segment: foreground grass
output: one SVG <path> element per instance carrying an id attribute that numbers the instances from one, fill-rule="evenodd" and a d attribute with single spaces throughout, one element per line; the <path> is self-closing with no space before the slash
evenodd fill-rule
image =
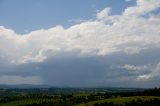
<path id="1" fill-rule="evenodd" d="M 16 106 L 28 104 L 38 103 L 45 102 L 56 101 L 52 99 L 25 99 L 23 100 L 19 100 L 6 103 L 1 103 L 0 106 Z"/>
<path id="2" fill-rule="evenodd" d="M 112 102 L 116 104 L 123 104 L 129 102 L 133 100 L 136 100 L 141 99 L 142 101 L 146 101 L 156 99 L 154 98 L 160 99 L 160 97 L 154 96 L 135 96 L 131 97 L 119 97 L 106 99 L 94 101 L 89 102 L 85 104 L 84 103 L 76 105 L 77 106 L 87 106 L 85 105 L 89 106 L 93 106 L 96 102 L 97 103 Z"/>
<path id="3" fill-rule="evenodd" d="M 77 106 L 87 106 L 85 105 L 90 106 L 92 106 L 96 103 L 112 102 L 116 104 L 120 104 L 124 105 L 122 104 L 127 103 L 133 100 L 135 100 L 135 101 L 139 99 L 143 100 L 141 101 L 146 101 L 155 99 L 156 98 L 160 100 L 160 95 L 159 97 L 155 96 L 133 96 L 131 97 L 119 97 L 106 99 L 93 101 L 89 102 L 85 104 L 84 103 L 76 105 Z M 21 99 L 23 100 L 11 101 L 13 102 L 4 103 L 2 104 L 1 102 L 0 106 L 18 106 L 28 104 L 38 103 L 47 102 L 54 102 L 58 100 L 59 99 L 54 100 L 56 99 Z"/>

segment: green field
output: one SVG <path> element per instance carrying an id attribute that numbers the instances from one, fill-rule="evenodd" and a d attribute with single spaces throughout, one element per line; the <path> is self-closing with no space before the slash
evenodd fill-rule
<path id="1" fill-rule="evenodd" d="M 0 106 L 160 106 L 160 88 L 141 90 L 143 91 L 138 90 L 130 91 L 121 91 L 121 93 L 118 89 L 117 92 L 104 92 L 105 88 L 101 89 L 97 88 L 89 89 L 68 88 L 53 88 L 49 89 L 0 89 Z"/>
<path id="2" fill-rule="evenodd" d="M 20 100 L 6 103 L 0 104 L 0 106 L 16 106 L 28 104 L 38 103 L 46 101 L 48 102 L 49 101 L 54 101 L 50 99 L 23 99 L 25 100 Z"/>
<path id="3" fill-rule="evenodd" d="M 89 106 L 93 106 L 93 104 L 98 103 L 111 102 L 115 103 L 116 104 L 123 104 L 127 102 L 129 102 L 133 100 L 137 101 L 139 99 L 143 100 L 141 101 L 146 101 L 155 99 L 156 98 L 160 100 L 160 97 L 152 96 L 136 96 L 132 97 L 120 97 L 107 99 L 94 101 L 89 102 L 85 104 L 84 103 L 76 105 L 77 106 L 87 106 L 85 105 Z"/>
<path id="4" fill-rule="evenodd" d="M 123 104 L 127 102 L 129 102 L 133 100 L 137 101 L 137 100 L 141 99 L 142 101 L 146 101 L 155 99 L 156 98 L 160 100 L 160 97 L 154 96 L 135 96 L 133 97 L 119 97 L 106 99 L 93 101 L 86 103 L 86 104 L 84 103 L 76 105 L 74 106 L 87 106 L 85 105 L 89 106 L 93 106 L 93 104 L 97 103 L 112 102 L 116 104 Z M 22 106 L 26 104 L 40 103 L 43 102 L 56 102 L 56 100 L 50 99 L 26 99 L 24 100 L 20 100 L 6 103 L 2 104 L 0 104 L 0 106 L 19 106 L 23 105 Z"/>

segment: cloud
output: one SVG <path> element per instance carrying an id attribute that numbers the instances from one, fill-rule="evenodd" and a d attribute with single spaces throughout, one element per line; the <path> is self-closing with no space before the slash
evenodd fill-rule
<path id="1" fill-rule="evenodd" d="M 97 19 L 99 20 L 103 20 L 108 17 L 111 12 L 111 8 L 106 8 L 101 11 L 97 13 Z"/>
<path id="2" fill-rule="evenodd" d="M 6 75 L 2 75 L 4 76 L 0 76 L 0 84 L 42 84 L 43 82 L 41 78 L 37 76 L 21 77 L 23 76 L 14 76 L 8 75 L 10 76 Z"/>
<path id="3" fill-rule="evenodd" d="M 133 1 L 131 0 L 124 0 L 127 2 Z"/>
<path id="4" fill-rule="evenodd" d="M 76 23 L 80 23 L 88 21 L 89 20 L 85 20 L 81 18 L 77 18 L 75 19 L 71 19 L 67 21 L 69 22 Z"/>
<path id="5" fill-rule="evenodd" d="M 38 30 L 22 35 L 15 33 L 14 30 L 6 28 L 3 26 L 0 27 L 0 71 L 1 75 L 5 75 L 8 71 L 11 75 L 11 70 L 17 71 L 15 72 L 21 76 L 12 75 L 8 76 L 1 76 L 1 81 L 3 82 L 10 83 L 12 80 L 9 79 L 18 79 L 12 83 L 16 83 L 20 78 L 24 82 L 30 82 L 29 78 L 36 81 L 31 83 L 39 83 L 38 77 L 24 77 L 25 73 L 30 76 L 39 76 L 44 78 L 46 82 L 51 81 L 50 83 L 53 83 L 67 81 L 66 83 L 71 84 L 69 83 L 75 84 L 75 80 L 82 84 L 79 80 L 83 78 L 86 85 L 92 82 L 93 86 L 97 82 L 99 85 L 100 81 L 102 85 L 110 82 L 106 82 L 114 78 L 117 84 L 125 80 L 130 81 L 136 79 L 138 75 L 142 80 L 144 77 L 149 78 L 156 75 L 152 74 L 157 71 L 155 71 L 147 77 L 149 73 L 139 73 L 140 70 L 144 70 L 148 67 L 142 64 L 149 64 L 146 62 L 151 61 L 155 64 L 159 58 L 154 56 L 149 56 L 156 52 L 152 50 L 157 50 L 156 56 L 159 56 L 160 46 L 159 48 L 160 42 L 160 19 L 159 14 L 152 11 L 157 11 L 160 7 L 160 0 L 137 0 L 137 5 L 130 7 L 126 8 L 122 14 L 118 15 L 111 15 L 111 8 L 106 8 L 98 12 L 96 17 L 93 19 L 73 25 L 68 28 L 65 28 L 61 25 L 47 29 L 42 29 Z M 108 67 L 113 64 L 115 64 L 118 66 L 122 66 L 121 68 L 129 70 L 138 71 L 135 73 L 113 70 L 112 72 Z M 58 77 L 56 80 L 57 75 L 62 77 Z M 91 64 L 92 61 L 96 63 Z M 139 65 L 132 65 L 136 63 Z M 97 73 L 94 75 L 90 73 Z M 61 68 L 61 64 L 64 68 Z M 42 67 L 37 69 L 36 67 Z M 143 75 L 141 78 L 139 75 Z M 73 76 L 73 79 L 69 79 Z M 78 68 L 72 67 L 77 66 Z M 129 80 L 130 76 L 132 79 Z M 70 61 L 73 59 L 74 61 Z M 65 73 L 72 73 L 68 74 Z"/>
<path id="6" fill-rule="evenodd" d="M 141 0 L 141 1 L 137 0 L 137 6 L 128 8 L 124 11 L 123 15 L 118 16 L 114 15 L 109 16 L 110 8 L 106 8 L 98 13 L 97 14 L 97 20 L 88 22 L 83 22 L 80 24 L 74 25 L 67 29 L 65 29 L 61 26 L 54 27 L 47 30 L 40 30 L 34 31 L 25 35 L 17 35 L 13 30 L 2 27 L 0 29 L 1 44 L 1 48 L 0 53 L 7 56 L 10 60 L 11 63 L 20 63 L 37 62 L 41 62 L 45 60 L 45 59 L 49 57 L 48 55 L 55 55 L 61 52 L 65 52 L 77 50 L 81 51 L 81 54 L 86 55 L 84 54 L 95 55 L 106 55 L 110 53 L 115 52 L 123 51 L 127 53 L 133 54 L 138 53 L 143 49 L 147 49 L 151 47 L 158 47 L 160 42 L 159 37 L 160 19 L 154 19 L 154 17 L 149 17 L 148 19 L 141 17 L 136 17 L 140 14 L 148 13 L 153 10 L 158 8 L 159 1 L 153 0 L 147 0 L 149 1 Z M 109 25 L 104 22 L 108 21 L 108 20 L 112 21 L 112 25 Z M 134 14 L 135 18 L 129 15 L 130 14 Z M 16 55 L 11 53 L 16 52 Z M 132 10 L 136 13 L 135 15 Z M 147 9 L 146 7 L 147 4 Z"/>
<path id="7" fill-rule="evenodd" d="M 144 81 L 143 80 L 145 81 L 152 80 L 159 80 L 160 79 L 159 75 L 160 71 L 160 63 L 158 63 L 154 69 L 148 74 L 146 74 L 138 76 L 138 78 L 136 79 Z"/>
<path id="8" fill-rule="evenodd" d="M 124 12 L 123 15 L 134 16 L 134 17 L 143 15 L 148 13 L 149 12 L 150 12 L 156 9 L 160 8 L 160 4 L 159 0 L 137 0 L 136 3 L 137 1 L 137 5 L 136 6 L 127 8 Z"/>
<path id="9" fill-rule="evenodd" d="M 93 21 L 83 22 L 79 24 L 74 25 L 67 29 L 65 29 L 61 26 L 57 26 L 46 30 L 44 29 L 34 31 L 24 35 L 19 35 L 15 33 L 12 29 L 8 29 L 2 26 L 0 28 L 0 35 L 1 41 L 0 54 L 6 57 L 10 63 L 16 63 L 20 64 L 21 63 L 38 62 L 42 62 L 51 56 L 53 56 L 64 53 L 72 51 L 81 51 L 77 55 L 107 55 L 111 53 L 118 52 L 123 52 L 131 54 L 136 54 L 142 51 L 142 50 L 156 47 L 159 48 L 160 40 L 159 36 L 160 32 L 159 30 L 160 26 L 160 19 L 155 17 L 157 15 L 149 12 L 159 8 L 159 1 L 155 0 L 137 0 L 137 6 L 127 8 L 122 15 L 110 15 L 110 8 L 106 8 L 103 10 L 97 13 L 97 18 Z M 151 14 L 151 16 L 147 18 L 138 16 L 145 14 Z"/>
<path id="10" fill-rule="evenodd" d="M 125 69 L 131 71 L 144 71 L 148 69 L 150 67 L 146 66 L 148 65 L 138 66 L 127 64 L 123 65 L 125 66 L 117 66 L 120 68 Z"/>

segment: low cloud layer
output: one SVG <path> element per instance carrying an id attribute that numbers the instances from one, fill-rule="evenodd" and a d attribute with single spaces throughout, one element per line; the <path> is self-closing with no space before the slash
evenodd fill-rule
<path id="1" fill-rule="evenodd" d="M 159 73 L 160 75 L 160 64 L 159 62 L 156 66 L 150 73 L 138 76 L 138 80 L 160 80 Z"/>
<path id="2" fill-rule="evenodd" d="M 151 78 L 150 76 L 155 77 L 152 73 L 157 72 L 155 73 L 159 74 L 157 70 L 156 65 L 160 62 L 160 58 L 153 57 L 160 55 L 153 52 L 160 53 L 160 0 L 137 0 L 137 4 L 135 6 L 129 7 L 124 10 L 121 15 L 111 15 L 112 9 L 108 7 L 98 12 L 96 18 L 91 20 L 82 22 L 65 29 L 63 26 L 58 26 L 47 29 L 42 29 L 38 30 L 22 35 L 16 34 L 12 29 L 8 29 L 3 26 L 0 27 L 0 73 L 3 76 L 0 76 L 0 83 L 10 83 L 3 77 L 10 74 L 11 78 L 20 79 L 23 78 L 22 82 L 27 83 L 30 76 L 34 84 L 39 83 L 39 79 L 43 80 L 43 82 L 48 84 L 55 85 L 88 86 L 92 85 L 94 86 L 98 85 L 111 86 L 127 86 L 127 83 L 132 82 L 133 85 L 128 86 L 136 86 L 140 85 L 149 87 L 152 86 L 159 86 L 160 83 L 153 84 L 148 80 Z M 122 66 L 121 69 L 109 68 L 113 65 Z M 139 71 L 135 73 L 128 71 L 123 72 L 123 69 L 128 70 L 134 70 Z M 148 58 L 146 57 L 151 56 L 149 61 L 145 61 L 144 57 Z M 38 79 L 33 77 L 31 76 L 38 76 Z M 146 66 L 151 63 L 150 67 Z M 145 76 L 147 80 L 143 80 Z M 148 77 L 148 73 L 151 73 L 151 74 Z M 158 80 L 154 80 L 155 82 Z M 57 78 L 55 77 L 60 76 Z"/>
<path id="3" fill-rule="evenodd" d="M 0 76 L 0 83 L 3 84 L 43 84 L 43 81 L 41 80 L 42 79 L 36 76 L 25 77 L 17 76 L 10 76 L 2 75 L 4 76 Z"/>

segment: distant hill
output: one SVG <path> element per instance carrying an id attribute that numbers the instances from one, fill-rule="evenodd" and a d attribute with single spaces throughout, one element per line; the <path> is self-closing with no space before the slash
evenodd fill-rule
<path id="1" fill-rule="evenodd" d="M 27 89 L 42 88 L 50 88 L 54 89 L 58 91 L 63 91 L 61 92 L 65 91 L 66 93 L 66 89 L 68 92 L 76 91 L 75 92 L 83 91 L 81 92 L 113 92 L 111 93 L 116 92 L 134 92 L 141 91 L 139 92 L 146 90 L 143 88 L 128 88 L 112 87 L 70 87 L 60 86 L 62 87 L 47 85 L 40 85 L 24 84 L 10 85 L 4 84 L 0 84 L 0 90 L 1 88 L 4 89 L 12 89 L 16 88 L 21 89 Z"/>
<path id="2" fill-rule="evenodd" d="M 24 84 L 10 85 L 4 84 L 0 84 L 0 88 L 9 88 L 7 89 L 12 88 L 18 88 L 23 89 L 36 88 L 52 88 L 54 86 L 44 85 L 36 85 L 28 84 Z"/>

